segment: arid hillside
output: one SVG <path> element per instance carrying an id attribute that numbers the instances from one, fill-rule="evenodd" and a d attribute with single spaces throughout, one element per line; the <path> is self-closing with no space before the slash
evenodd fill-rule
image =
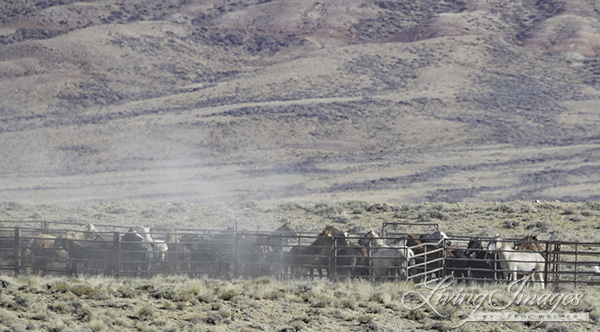
<path id="1" fill-rule="evenodd" d="M 1 2 L 0 11 L 0 200 L 21 203 L 78 204 L 108 201 L 203 201 L 265 200 L 332 201 L 353 199 L 403 203 L 532 200 L 590 201 L 599 199 L 600 165 L 600 6 L 596 0 L 527 0 L 516 2 L 493 0 L 441 1 L 311 0 L 101 1 L 21 1 Z"/>

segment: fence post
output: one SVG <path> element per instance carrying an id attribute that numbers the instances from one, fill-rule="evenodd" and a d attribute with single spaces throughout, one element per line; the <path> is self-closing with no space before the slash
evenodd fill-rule
<path id="1" fill-rule="evenodd" d="M 446 252 L 446 242 L 443 238 L 442 241 L 442 246 L 443 254 L 442 259 L 443 257 L 442 267 L 443 269 L 441 275 L 442 275 L 441 279 L 445 278 L 446 276 L 447 266 L 446 257 L 447 253 Z"/>
<path id="2" fill-rule="evenodd" d="M 493 255 L 493 262 L 492 262 L 494 273 L 494 280 L 497 281 L 498 279 L 498 273 L 497 269 L 498 263 L 498 255 L 496 251 L 495 251 Z"/>
<path id="3" fill-rule="evenodd" d="M 406 241 L 404 241 L 404 249 L 405 265 L 404 267 L 405 271 L 403 280 L 406 281 L 408 280 L 409 274 L 409 269 L 410 259 L 408 256 L 408 249 L 409 251 L 408 245 Z"/>
<path id="4" fill-rule="evenodd" d="M 66 248 L 64 248 L 65 252 L 66 259 L 65 264 L 65 270 L 66 276 L 70 276 L 72 270 L 70 266 L 71 262 L 70 255 L 72 244 L 71 246 L 72 243 L 70 239 L 65 238 Z"/>
<path id="5" fill-rule="evenodd" d="M 559 243 L 555 243 L 554 248 L 553 259 L 555 263 L 553 269 L 554 276 L 557 283 L 560 282 L 561 277 L 561 273 L 560 268 L 561 265 L 560 260 L 561 262 L 560 255 L 561 247 Z"/>
<path id="6" fill-rule="evenodd" d="M 14 240 L 14 265 L 15 275 L 19 275 L 21 271 L 22 261 L 20 246 L 21 231 L 19 227 L 15 227 Z"/>
<path id="7" fill-rule="evenodd" d="M 337 255 L 336 250 L 336 239 L 334 238 L 329 240 L 333 243 L 330 244 L 331 252 L 329 256 L 330 262 L 330 273 L 332 275 L 327 277 L 332 281 L 336 280 L 337 279 L 336 266 L 336 259 Z"/>
<path id="8" fill-rule="evenodd" d="M 116 271 L 114 272 L 116 277 L 120 277 L 121 265 L 121 248 L 120 237 L 119 232 L 114 232 L 113 235 L 113 244 L 114 252 L 116 260 Z"/>
<path id="9" fill-rule="evenodd" d="M 574 266 L 575 264 L 574 279 L 574 285 L 577 286 L 578 268 L 578 249 L 578 245 L 579 244 L 575 243 L 575 259 Z"/>
<path id="10" fill-rule="evenodd" d="M 424 259 L 423 263 L 424 263 L 423 269 L 424 273 L 423 276 L 423 280 L 425 285 L 427 284 L 428 270 L 429 261 L 428 246 L 426 243 L 424 246 L 423 244 L 424 252 L 423 250 L 424 256 L 423 254 Z"/>
<path id="11" fill-rule="evenodd" d="M 550 261 L 549 252 L 549 243 L 547 240 L 545 243 L 545 256 L 544 275 L 544 286 L 547 286 L 548 284 L 548 273 Z"/>
<path id="12" fill-rule="evenodd" d="M 372 267 L 372 253 L 371 249 L 372 247 L 373 239 L 369 239 L 369 241 L 367 249 L 368 265 L 369 275 L 369 279 L 370 281 L 374 281 Z"/>
<path id="13" fill-rule="evenodd" d="M 236 229 L 234 232 L 233 254 L 234 266 L 234 277 L 237 278 L 239 274 L 239 234 L 237 231 L 237 221 L 236 224 Z"/>

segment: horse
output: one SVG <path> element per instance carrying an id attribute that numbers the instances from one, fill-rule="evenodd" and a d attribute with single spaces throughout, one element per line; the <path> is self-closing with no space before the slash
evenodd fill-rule
<path id="1" fill-rule="evenodd" d="M 78 275 L 80 266 L 86 269 L 91 265 L 93 260 L 97 257 L 96 248 L 94 241 L 98 234 L 96 227 L 92 223 L 81 225 L 81 230 L 77 231 L 68 231 L 65 236 L 59 236 L 56 240 L 59 245 L 67 251 L 68 255 L 67 269 L 69 275 Z"/>
<path id="2" fill-rule="evenodd" d="M 234 254 L 235 226 L 229 226 L 224 230 L 213 234 L 203 240 L 205 243 L 204 249 L 208 259 L 214 264 L 211 272 L 213 277 L 220 277 L 231 278 L 232 266 L 235 259 Z"/>
<path id="3" fill-rule="evenodd" d="M 292 226 L 290 222 L 287 221 L 274 230 L 266 234 L 260 234 L 257 239 L 256 242 L 258 249 L 258 259 L 259 261 L 258 274 L 282 275 L 289 273 L 289 264 L 290 254 L 292 247 L 290 242 L 294 239 L 297 243 L 298 239 L 298 234 Z"/>
<path id="4" fill-rule="evenodd" d="M 48 270 L 48 261 L 66 260 L 67 254 L 65 250 L 57 240 L 58 238 L 55 236 L 47 234 L 40 234 L 31 239 L 28 248 L 25 252 L 25 256 L 30 258 L 30 266 L 34 274 L 40 274 Z"/>
<path id="5" fill-rule="evenodd" d="M 497 252 L 502 269 L 508 272 L 508 280 L 516 281 L 519 274 L 532 275 L 532 281 L 541 283 L 542 288 L 544 288 L 544 279 L 543 274 L 545 261 L 540 253 L 527 251 L 519 251 L 513 248 L 509 243 L 500 241 L 499 237 L 497 237 L 489 242 L 487 250 L 493 252 Z"/>
<path id="6" fill-rule="evenodd" d="M 166 258 L 170 269 L 174 271 L 180 272 L 182 271 L 189 274 L 192 274 L 192 264 L 191 262 L 194 243 L 200 240 L 199 236 L 195 234 L 183 234 L 179 240 L 175 229 L 169 229 L 166 240 L 167 248 Z"/>
<path id="7" fill-rule="evenodd" d="M 292 226 L 290 222 L 286 220 L 286 222 L 273 231 L 269 235 L 268 240 L 268 244 L 271 252 L 288 252 L 292 249 L 290 248 L 289 243 L 291 239 L 298 239 L 298 234 Z"/>
<path id="8" fill-rule="evenodd" d="M 407 275 L 405 272 L 409 262 L 414 257 L 414 253 L 406 244 L 406 239 L 401 239 L 396 246 L 392 247 L 384 243 L 384 242 L 376 232 L 371 229 L 371 230 L 363 235 L 358 241 L 359 245 L 367 247 L 370 251 L 371 265 L 374 276 L 376 280 L 382 280 L 386 278 L 391 274 L 406 279 Z"/>
<path id="9" fill-rule="evenodd" d="M 212 277 L 220 277 L 229 278 L 232 271 L 231 265 L 234 261 L 234 250 L 235 230 L 233 226 L 226 227 L 226 229 L 216 233 L 207 233 L 201 234 L 191 233 L 183 234 L 178 237 L 174 230 L 170 230 L 167 236 L 168 253 L 167 254 L 170 265 L 175 267 L 177 270 L 187 272 L 190 276 L 197 275 L 206 275 Z"/>
<path id="10" fill-rule="evenodd" d="M 445 275 L 452 275 L 459 281 L 464 281 L 468 278 L 469 274 L 469 259 L 466 254 L 466 249 L 462 248 L 450 247 L 449 249 L 448 247 L 444 249 L 445 251 Z"/>
<path id="11" fill-rule="evenodd" d="M 533 251 L 541 253 L 544 253 L 545 251 L 541 244 L 537 241 L 539 241 L 536 234 L 530 234 L 514 242 L 514 248 L 517 250 L 529 251 Z"/>
<path id="12" fill-rule="evenodd" d="M 312 280 L 314 276 L 314 270 L 317 269 L 319 276 L 324 277 L 323 269 L 325 269 L 328 276 L 329 274 L 330 252 L 334 239 L 330 229 L 325 228 L 310 245 L 306 246 L 299 245 L 292 247 L 289 254 L 291 273 L 294 277 L 299 277 L 308 274 Z"/>
<path id="13" fill-rule="evenodd" d="M 335 250 L 335 276 L 345 279 L 355 276 L 368 276 L 368 252 L 366 247 L 359 245 L 355 245 L 348 240 L 348 232 L 344 232 L 332 226 L 327 226 L 325 229 L 332 235 L 335 242 L 335 248 L 331 248 Z"/>
<path id="14" fill-rule="evenodd" d="M 444 232 L 437 230 L 430 234 L 424 234 L 419 236 L 413 235 L 408 235 L 406 239 L 406 245 L 411 248 L 414 254 L 414 259 L 416 267 L 413 269 L 413 273 L 418 275 L 418 280 L 427 279 L 428 276 L 433 273 L 428 271 L 434 271 L 438 277 L 442 275 L 435 272 L 444 269 L 444 262 L 447 258 L 451 259 L 455 257 L 452 251 L 444 249 L 451 246 L 452 242 Z"/>
<path id="15" fill-rule="evenodd" d="M 487 282 L 495 279 L 494 267 L 492 264 L 498 263 L 494 260 L 487 258 L 487 250 L 483 249 L 481 238 L 476 238 L 470 240 L 465 251 L 465 256 L 467 257 L 466 268 L 470 274 L 470 278 L 479 281 Z M 498 273 L 502 273 L 499 270 Z"/>
<path id="16" fill-rule="evenodd" d="M 145 226 L 141 228 L 141 234 L 145 241 L 151 245 L 153 253 L 152 258 L 152 264 L 157 267 L 161 270 L 165 268 L 164 264 L 166 259 L 166 254 L 168 250 L 168 246 L 166 242 L 161 240 L 156 240 L 152 238 L 150 228 Z"/>
<path id="17" fill-rule="evenodd" d="M 151 244 L 145 242 L 145 238 L 132 228 L 130 228 L 121 238 L 121 262 L 125 267 L 125 271 L 139 275 L 147 275 L 150 269 L 153 256 L 153 252 Z"/>

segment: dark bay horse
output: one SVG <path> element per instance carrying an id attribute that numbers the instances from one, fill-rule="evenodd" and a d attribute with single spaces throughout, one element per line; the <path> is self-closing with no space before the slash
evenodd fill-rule
<path id="1" fill-rule="evenodd" d="M 121 238 L 121 263 L 124 267 L 124 271 L 131 273 L 135 276 L 145 276 L 149 273 L 151 261 L 153 256 L 153 252 L 151 244 L 146 242 L 143 236 L 132 228 L 130 228 Z"/>
<path id="2" fill-rule="evenodd" d="M 317 237 L 315 241 L 307 246 L 299 245 L 291 248 L 289 256 L 291 274 L 295 277 L 299 277 L 308 275 L 313 279 L 315 268 L 321 277 L 330 274 L 329 268 L 330 264 L 330 254 L 334 238 L 331 229 L 325 228 Z M 323 274 L 323 270 L 327 271 Z"/>
<path id="3" fill-rule="evenodd" d="M 351 243 L 349 240 L 348 232 L 344 232 L 332 226 L 328 226 L 324 229 L 331 234 L 335 242 L 334 248 L 335 266 L 335 272 L 337 278 L 345 279 L 356 276 L 368 276 L 368 252 L 366 247 L 358 244 Z"/>
<path id="4" fill-rule="evenodd" d="M 48 263 L 55 261 L 66 260 L 67 254 L 58 241 L 56 236 L 45 234 L 40 234 L 31 239 L 28 247 L 25 252 L 25 255 L 33 273 L 45 273 L 48 269 Z"/>
<path id="5" fill-rule="evenodd" d="M 455 258 L 455 255 L 450 250 L 446 249 L 452 245 L 452 242 L 444 232 L 437 230 L 430 234 L 424 234 L 419 236 L 409 235 L 406 240 L 406 245 L 414 252 L 414 263 L 417 267 L 413 268 L 409 268 L 410 275 L 418 275 L 414 278 L 418 281 L 424 280 L 433 275 L 440 277 L 444 272 L 444 261 L 448 258 Z"/>
<path id="6" fill-rule="evenodd" d="M 495 279 L 494 265 L 498 263 L 488 253 L 487 249 L 483 249 L 481 238 L 475 238 L 470 240 L 465 251 L 465 254 L 467 258 L 467 262 L 466 267 L 469 273 L 470 279 L 479 282 L 493 282 Z M 496 269 L 500 273 L 501 267 L 498 265 Z"/>

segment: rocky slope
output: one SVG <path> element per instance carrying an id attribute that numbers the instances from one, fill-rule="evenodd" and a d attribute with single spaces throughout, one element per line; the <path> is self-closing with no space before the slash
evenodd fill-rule
<path id="1" fill-rule="evenodd" d="M 0 153 L 1 198 L 6 201 L 75 204 L 102 201 L 186 199 L 191 201 L 364 199 L 389 202 L 525 200 L 536 199 L 586 201 L 598 199 L 600 120 L 596 108 L 600 94 L 600 8 L 595 1 L 526 0 L 518 3 L 492 0 L 399 2 L 366 0 L 296 1 L 257 0 L 163 1 L 124 0 L 117 3 L 110 1 L 16 1 L 0 4 Z"/>

